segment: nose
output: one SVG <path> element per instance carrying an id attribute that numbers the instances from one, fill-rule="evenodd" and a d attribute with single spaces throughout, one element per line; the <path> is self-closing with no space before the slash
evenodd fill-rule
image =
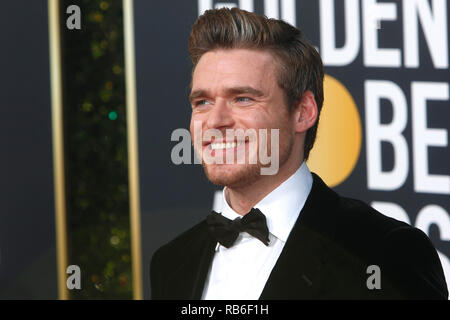
<path id="1" fill-rule="evenodd" d="M 227 128 L 232 127 L 234 123 L 233 117 L 231 113 L 230 107 L 228 106 L 226 102 L 220 99 L 217 99 L 215 105 L 213 106 L 208 114 L 208 117 L 206 123 L 208 128 L 214 129 Z"/>

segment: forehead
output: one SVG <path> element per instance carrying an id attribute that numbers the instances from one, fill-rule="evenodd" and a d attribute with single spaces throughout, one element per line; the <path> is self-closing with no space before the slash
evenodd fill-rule
<path id="1" fill-rule="evenodd" d="M 268 51 L 249 49 L 220 49 L 207 52 L 200 59 L 195 68 L 192 79 L 192 89 L 218 86 L 222 85 L 227 86 L 252 85 L 262 87 L 266 85 L 270 85 L 272 81 L 275 81 L 276 63 L 275 59 L 272 54 Z"/>

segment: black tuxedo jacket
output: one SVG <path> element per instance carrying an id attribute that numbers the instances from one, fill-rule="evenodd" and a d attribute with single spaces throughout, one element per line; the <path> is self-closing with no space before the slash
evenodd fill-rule
<path id="1" fill-rule="evenodd" d="M 341 197 L 328 187 L 317 175 L 313 174 L 313 182 L 312 189 L 262 292 L 260 299 L 447 299 L 448 293 L 444 275 L 437 253 L 427 236 L 423 232 L 404 223 L 387 217 L 360 201 Z M 216 242 L 209 233 L 206 222 L 203 221 L 154 252 L 150 268 L 151 292 L 153 299 L 200 299 L 215 250 Z M 373 264 L 379 267 L 381 289 L 369 289 L 366 282 L 373 283 L 374 271 L 367 268 Z"/>

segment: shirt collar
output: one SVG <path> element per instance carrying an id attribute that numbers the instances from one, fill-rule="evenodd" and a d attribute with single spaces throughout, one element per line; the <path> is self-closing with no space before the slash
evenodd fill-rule
<path id="1" fill-rule="evenodd" d="M 305 162 L 304 161 L 296 172 L 254 206 L 254 208 L 258 208 L 266 217 L 269 232 L 276 237 L 285 243 L 302 209 L 311 190 L 313 178 Z M 221 214 L 227 218 L 233 220 L 238 217 L 242 217 L 231 208 L 226 200 L 225 192 L 226 186 L 222 193 L 222 206 Z"/>

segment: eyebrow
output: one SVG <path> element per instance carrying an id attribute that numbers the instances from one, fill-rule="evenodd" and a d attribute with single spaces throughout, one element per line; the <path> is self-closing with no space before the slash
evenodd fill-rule
<path id="1" fill-rule="evenodd" d="M 265 94 L 261 91 L 252 87 L 246 86 L 240 86 L 238 87 L 233 87 L 225 89 L 225 95 L 233 95 L 247 93 L 245 94 L 250 94 L 257 97 L 261 97 Z M 199 97 L 206 97 L 210 96 L 209 90 L 199 89 L 194 91 L 190 94 L 189 99 L 191 102 L 195 99 Z"/>

